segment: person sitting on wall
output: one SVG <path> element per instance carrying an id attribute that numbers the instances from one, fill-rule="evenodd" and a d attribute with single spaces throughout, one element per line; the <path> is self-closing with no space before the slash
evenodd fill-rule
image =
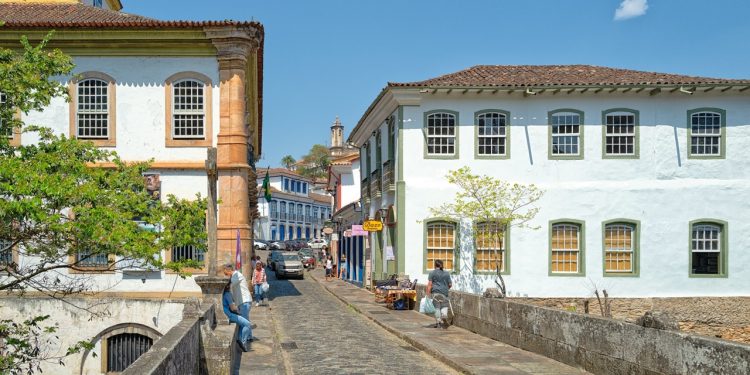
<path id="1" fill-rule="evenodd" d="M 230 283 L 227 283 L 223 290 L 222 301 L 223 310 L 230 322 L 238 325 L 239 329 L 239 337 L 235 340 L 244 353 L 249 351 L 248 342 L 251 336 L 251 329 L 250 322 L 239 314 L 240 310 L 233 301 L 230 289 Z"/>

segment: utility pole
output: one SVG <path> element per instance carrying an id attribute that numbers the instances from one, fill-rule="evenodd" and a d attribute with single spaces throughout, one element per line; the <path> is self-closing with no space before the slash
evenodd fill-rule
<path id="1" fill-rule="evenodd" d="M 218 177 L 217 158 L 217 150 L 214 146 L 207 149 L 207 159 L 205 162 L 207 177 L 207 190 L 208 194 L 207 215 L 207 252 L 206 262 L 208 263 L 208 275 L 211 277 L 217 276 L 217 211 L 217 181 Z"/>

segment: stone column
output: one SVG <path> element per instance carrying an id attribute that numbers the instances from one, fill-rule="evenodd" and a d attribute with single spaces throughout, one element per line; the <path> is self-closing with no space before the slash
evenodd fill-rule
<path id="1" fill-rule="evenodd" d="M 234 263 L 237 243 L 237 233 L 239 230 L 242 265 L 242 272 L 248 278 L 250 274 L 250 259 L 253 224 L 252 214 L 257 211 L 257 199 L 251 201 L 251 193 L 257 191 L 255 175 L 248 162 L 248 138 L 254 131 L 247 115 L 247 88 L 248 80 L 248 70 L 252 75 L 257 73 L 250 69 L 250 59 L 256 55 L 262 36 L 259 30 L 249 27 L 217 27 L 205 29 L 207 35 L 217 49 L 218 54 L 220 97 L 220 123 L 217 143 L 218 155 L 219 212 L 217 232 L 217 273 L 221 271 L 221 264 Z"/>

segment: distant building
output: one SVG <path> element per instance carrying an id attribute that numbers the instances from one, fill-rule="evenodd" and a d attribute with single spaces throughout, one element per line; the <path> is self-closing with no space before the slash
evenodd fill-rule
<path id="1" fill-rule="evenodd" d="M 271 202 L 267 202 L 263 196 L 262 187 L 266 172 L 259 168 L 258 172 L 259 208 L 259 218 L 255 226 L 255 237 L 259 239 L 272 240 L 306 239 L 321 238 L 323 225 L 331 216 L 331 196 L 312 192 L 313 181 L 285 168 L 274 168 L 268 170 L 272 198 Z"/>
<path id="2" fill-rule="evenodd" d="M 438 258 L 453 275 L 453 288 L 478 293 L 494 285 L 495 250 L 499 251 L 500 268 L 511 295 L 538 297 L 589 297 L 592 281 L 619 297 L 722 296 L 750 296 L 750 241 L 749 223 L 750 170 L 746 158 L 750 135 L 750 80 L 705 78 L 581 65 L 555 66 L 478 66 L 420 82 L 389 83 L 365 112 L 348 140 L 361 148 L 363 217 L 383 217 L 387 230 L 370 236 L 374 279 L 396 272 L 424 281 Z M 454 200 L 457 189 L 446 181 L 446 173 L 467 165 L 474 173 L 488 175 L 513 183 L 534 184 L 547 192 L 536 205 L 541 210 L 529 224 L 538 230 L 510 227 L 500 242 L 483 238 L 487 225 L 432 216 L 429 209 Z M 393 249 L 393 261 L 383 256 L 383 249 Z"/>

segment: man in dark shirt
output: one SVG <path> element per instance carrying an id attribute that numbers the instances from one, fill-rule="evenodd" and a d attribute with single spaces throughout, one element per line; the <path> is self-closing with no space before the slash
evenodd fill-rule
<path id="1" fill-rule="evenodd" d="M 448 327 L 447 319 L 448 313 L 448 301 L 449 289 L 453 286 L 449 272 L 444 271 L 443 266 L 443 262 L 440 260 L 434 260 L 434 270 L 430 272 L 426 291 L 432 298 L 435 309 L 436 324 L 435 327 L 443 326 L 444 329 Z"/>

